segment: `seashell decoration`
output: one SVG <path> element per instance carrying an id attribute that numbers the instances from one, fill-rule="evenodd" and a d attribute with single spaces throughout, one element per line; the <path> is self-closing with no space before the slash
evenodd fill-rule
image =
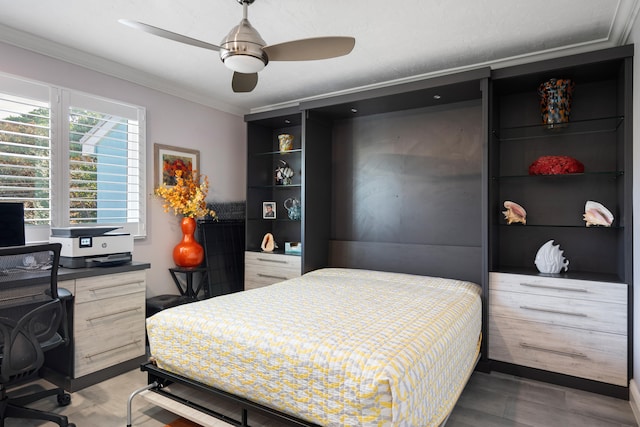
<path id="1" fill-rule="evenodd" d="M 270 233 L 266 233 L 263 238 L 261 245 L 261 249 L 266 252 L 273 252 L 275 248 L 279 247 L 276 245 L 273 235 Z"/>
<path id="2" fill-rule="evenodd" d="M 610 227 L 614 219 L 613 215 L 605 206 L 598 202 L 592 201 L 587 201 L 585 204 L 585 212 L 583 218 L 586 222 L 586 227 L 593 226 L 601 226 Z"/>
<path id="3" fill-rule="evenodd" d="M 503 213 L 508 224 L 519 223 L 526 224 L 526 211 L 523 207 L 516 203 L 512 201 L 505 201 L 503 204 L 506 209 Z"/>
<path id="4" fill-rule="evenodd" d="M 554 245 L 554 240 L 550 240 L 542 245 L 537 252 L 534 262 L 536 266 L 541 273 L 557 274 L 563 270 L 568 272 L 568 266 L 569 262 L 563 255 L 564 251 L 560 249 L 559 245 Z"/>

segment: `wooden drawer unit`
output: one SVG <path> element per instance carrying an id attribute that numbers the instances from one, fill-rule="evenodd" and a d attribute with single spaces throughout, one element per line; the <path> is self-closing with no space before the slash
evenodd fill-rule
<path id="1" fill-rule="evenodd" d="M 511 363 L 627 387 L 627 284 L 600 282 L 500 273 L 491 273 L 489 299 L 489 359 Z"/>
<path id="2" fill-rule="evenodd" d="M 294 255 L 273 254 L 269 253 L 253 252 L 245 252 L 245 290 L 257 288 L 300 276 L 301 274 L 301 257 Z"/>
<path id="3" fill-rule="evenodd" d="M 144 271 L 130 272 L 75 280 L 75 294 L 73 330 L 75 347 L 74 354 L 74 377 L 80 377 L 144 355 L 145 351 L 145 290 L 146 284 Z"/>

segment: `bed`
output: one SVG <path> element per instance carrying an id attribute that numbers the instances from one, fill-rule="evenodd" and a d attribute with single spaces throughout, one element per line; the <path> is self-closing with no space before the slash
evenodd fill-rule
<path id="1" fill-rule="evenodd" d="M 154 373 L 163 372 L 170 378 L 184 378 L 203 388 L 219 391 L 300 421 L 301 425 L 344 426 L 436 426 L 442 424 L 454 406 L 478 359 L 481 339 L 481 290 L 477 284 L 458 280 L 365 270 L 329 268 L 313 271 L 300 277 L 262 288 L 218 297 L 168 309 L 146 319 Z"/>

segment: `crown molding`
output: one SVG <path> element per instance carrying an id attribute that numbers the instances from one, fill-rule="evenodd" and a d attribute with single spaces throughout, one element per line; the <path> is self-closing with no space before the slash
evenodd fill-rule
<path id="1" fill-rule="evenodd" d="M 7 26 L 0 25 L 0 41 L 29 51 L 63 61 L 107 75 L 111 76 L 174 96 L 238 116 L 248 113 L 247 109 L 215 101 L 209 97 L 168 81 L 117 62 L 76 49 L 71 48 Z"/>
<path id="2" fill-rule="evenodd" d="M 127 81 L 234 115 L 241 116 L 248 113 L 255 113 L 296 106 L 303 102 L 348 94 L 426 79 L 456 72 L 461 72 L 488 66 L 495 69 L 595 50 L 623 45 L 627 42 L 640 10 L 640 0 L 618 0 L 607 36 L 598 40 L 529 53 L 495 60 L 421 74 L 314 96 L 248 109 L 216 101 L 210 97 L 175 83 L 149 74 L 117 62 L 111 61 L 84 51 L 77 50 L 7 26 L 0 25 L 0 41 L 40 54 L 77 65 L 91 70 Z"/>

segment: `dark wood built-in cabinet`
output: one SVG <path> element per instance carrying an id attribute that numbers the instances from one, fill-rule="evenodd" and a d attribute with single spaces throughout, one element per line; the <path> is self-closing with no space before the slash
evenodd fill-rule
<path id="1" fill-rule="evenodd" d="M 627 396 L 631 356 L 629 339 L 631 330 L 630 287 L 632 282 L 631 123 L 632 94 L 631 85 L 633 47 L 627 46 L 493 71 L 491 80 L 489 158 L 489 286 L 489 355 L 495 369 L 620 396 Z M 569 123 L 551 126 L 542 123 L 538 86 L 552 78 L 572 80 L 575 84 Z M 560 175 L 529 175 L 528 168 L 539 156 L 570 156 L 584 164 L 584 173 Z M 538 248 L 552 239 L 569 261 L 568 271 L 557 274 L 540 274 L 534 262 Z M 586 226 L 583 216 L 586 201 L 596 201 L 607 207 L 616 217 L 611 227 Z M 508 224 L 502 213 L 506 200 L 520 204 L 527 212 L 526 224 Z"/>
<path id="2" fill-rule="evenodd" d="M 483 289 L 483 340 L 481 369 L 493 369 L 623 397 L 627 395 L 631 364 L 632 204 L 631 200 L 632 74 L 633 45 L 499 69 L 484 68 L 306 102 L 294 108 L 247 115 L 248 151 L 245 288 L 260 286 L 326 266 L 360 268 L 449 277 L 477 282 Z M 569 124 L 551 128 L 542 124 L 538 86 L 551 78 L 572 79 L 575 83 Z M 571 156 L 585 165 L 585 173 L 556 176 L 531 176 L 527 168 L 538 156 Z M 538 273 L 534 261 L 537 250 L 550 239 L 559 244 L 569 262 L 569 272 L 551 275 Z M 616 217 L 611 227 L 586 227 L 582 217 L 588 199 L 604 204 Z M 502 213 L 506 199 L 522 205 L 527 210 L 527 224 L 507 224 Z M 290 185 L 276 185 L 273 174 L 282 159 L 296 172 Z M 302 220 L 289 220 L 283 203 L 292 196 L 302 203 Z M 259 247 L 266 232 L 273 234 L 279 247 L 274 253 L 263 253 Z M 278 148 L 278 134 L 294 134 L 294 149 L 283 154 Z M 276 202 L 277 220 L 262 219 L 262 202 Z M 302 243 L 302 255 L 286 255 L 283 251 L 286 240 Z"/>
<path id="3" fill-rule="evenodd" d="M 631 56 L 614 57 L 608 60 L 603 52 L 555 60 L 533 66 L 524 66 L 494 71 L 492 77 L 490 160 L 491 189 L 490 210 L 491 220 L 490 271 L 537 273 L 533 260 L 538 248 L 552 238 L 561 246 L 570 262 L 567 276 L 627 283 L 631 276 L 631 201 Z M 566 125 L 549 127 L 541 122 L 538 85 L 552 78 L 572 79 L 575 84 L 570 120 Z M 585 173 L 553 176 L 530 176 L 527 169 L 536 158 L 546 155 L 560 155 L 573 157 L 585 165 Z M 587 227 L 582 219 L 586 200 L 599 201 L 614 214 L 615 220 L 611 228 Z M 507 225 L 501 213 L 504 200 L 516 201 L 527 210 L 527 226 Z M 622 47 L 614 52 L 620 55 L 632 54 L 632 49 Z"/>
<path id="4" fill-rule="evenodd" d="M 245 288 L 261 286 L 296 276 L 327 265 L 328 253 L 327 249 L 330 215 L 330 172 L 331 140 L 329 131 L 323 121 L 315 120 L 311 112 L 302 112 L 297 107 L 282 111 L 254 114 L 246 117 L 248 134 L 248 155 L 246 241 L 246 255 Z M 291 182 L 286 184 L 276 184 L 275 170 L 284 165 L 284 161 L 294 172 Z M 296 199 L 301 205 L 301 219 L 290 219 L 285 204 L 288 199 Z M 266 233 L 272 233 L 278 248 L 271 253 L 261 253 L 261 244 Z M 294 136 L 293 149 L 280 152 L 278 137 L 282 134 L 289 134 Z M 276 209 L 276 219 L 263 219 L 263 202 L 274 202 Z M 287 241 L 302 244 L 301 254 L 284 254 Z"/>

